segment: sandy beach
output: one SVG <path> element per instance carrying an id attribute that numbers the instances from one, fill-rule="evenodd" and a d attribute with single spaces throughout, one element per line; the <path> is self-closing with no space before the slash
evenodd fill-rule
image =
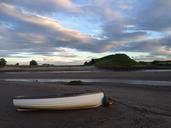
<path id="1" fill-rule="evenodd" d="M 4 72 L 0 72 L 0 99 L 1 103 L 0 110 L 0 127 L 3 128 L 31 128 L 29 127 L 35 128 L 39 127 L 44 128 L 112 128 L 110 127 L 117 128 L 170 128 L 171 124 L 171 86 L 163 87 L 165 86 L 152 86 L 131 84 L 111 83 L 84 83 L 84 85 L 73 86 L 62 83 L 56 82 L 34 82 L 36 81 L 28 82 L 6 81 L 2 79 L 33 78 L 74 78 L 97 78 L 101 79 L 105 78 L 116 79 L 124 79 L 147 80 L 152 80 L 171 81 L 171 72 L 156 71 L 146 72 L 139 71 L 129 72 L 108 72 L 100 71 L 89 72 L 45 72 L 14 73 Z M 79 92 L 88 92 L 91 91 L 102 91 L 108 96 L 112 97 L 114 99 L 114 103 L 111 107 L 107 108 L 102 106 L 98 108 L 94 109 L 81 110 L 67 111 L 44 111 L 22 112 L 18 112 L 15 108 L 12 103 L 12 98 L 19 95 L 32 96 L 50 95 L 66 93 Z"/>

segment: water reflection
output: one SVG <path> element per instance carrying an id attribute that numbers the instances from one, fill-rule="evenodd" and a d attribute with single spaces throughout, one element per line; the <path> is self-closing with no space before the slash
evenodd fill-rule
<path id="1" fill-rule="evenodd" d="M 81 71 L 77 70 L 79 71 L 37 71 L 33 72 L 32 70 L 32 72 L 30 71 L 16 72 L 5 72 L 5 74 L 23 74 L 36 73 L 83 73 L 96 72 L 101 72 L 99 71 Z"/>
<path id="2" fill-rule="evenodd" d="M 148 70 L 141 70 L 141 72 L 171 72 L 171 69 L 150 69 Z"/>

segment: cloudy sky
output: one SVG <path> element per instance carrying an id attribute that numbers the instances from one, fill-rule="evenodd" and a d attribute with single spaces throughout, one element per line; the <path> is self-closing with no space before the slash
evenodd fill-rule
<path id="1" fill-rule="evenodd" d="M 87 60 L 105 55 L 119 53 L 125 53 L 138 61 L 141 60 L 145 61 L 154 60 L 171 60 L 171 0 L 0 0 L 0 58 L 4 57 L 10 65 L 19 62 L 26 65 L 30 60 L 34 59 L 41 63 L 60 64 L 80 64 Z"/>

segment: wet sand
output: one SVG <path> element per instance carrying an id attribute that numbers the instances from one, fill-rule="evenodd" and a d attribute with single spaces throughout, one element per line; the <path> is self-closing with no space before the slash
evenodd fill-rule
<path id="1" fill-rule="evenodd" d="M 0 99 L 1 103 L 0 110 L 0 127 L 3 128 L 35 128 L 39 127 L 44 128 L 112 128 L 110 127 L 117 128 L 170 128 L 171 124 L 171 87 L 165 87 L 143 86 L 126 84 L 108 83 L 86 83 L 83 85 L 75 86 L 65 85 L 62 83 L 52 83 L 30 82 L 14 82 L 0 81 Z M 14 107 L 12 103 L 12 97 L 19 95 L 25 95 L 30 96 L 35 95 L 39 96 L 44 95 L 52 95 L 61 93 L 84 92 L 88 92 L 90 91 L 104 91 L 106 95 L 112 97 L 115 101 L 111 107 L 107 108 L 102 106 L 98 108 L 94 109 L 81 110 L 67 111 L 45 111 L 23 112 L 17 112 Z M 59 78 L 68 78 L 72 77 L 76 78 L 80 77 L 93 78 L 103 78 L 114 77 L 131 79 L 166 80 L 171 81 L 171 72 L 163 73 L 157 73 L 153 72 L 146 76 L 146 73 L 128 72 L 123 73 L 121 72 L 110 72 L 98 74 L 100 73 L 93 73 L 62 73 L 56 74 L 40 73 L 24 74 L 26 75 L 0 73 L 0 78 L 33 78 L 52 78 L 50 77 Z M 109 75 L 113 74 L 113 76 Z"/>

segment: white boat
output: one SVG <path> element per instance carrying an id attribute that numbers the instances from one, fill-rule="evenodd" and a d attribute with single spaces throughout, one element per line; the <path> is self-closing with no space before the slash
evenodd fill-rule
<path id="1" fill-rule="evenodd" d="M 64 110 L 81 109 L 94 108 L 99 106 L 103 104 L 104 100 L 105 97 L 103 92 L 96 92 L 98 93 L 93 93 L 81 94 L 72 96 L 58 97 L 60 96 L 48 97 L 37 97 L 33 98 L 25 97 L 17 97 L 13 99 L 13 103 L 15 107 L 16 107 L 18 111 L 37 110 Z"/>

